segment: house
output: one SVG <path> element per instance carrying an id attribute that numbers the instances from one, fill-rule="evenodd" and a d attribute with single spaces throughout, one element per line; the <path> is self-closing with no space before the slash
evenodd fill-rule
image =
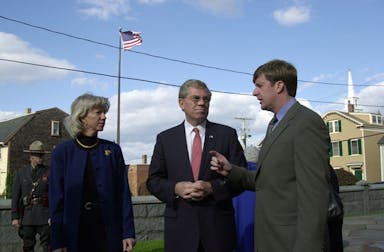
<path id="1" fill-rule="evenodd" d="M 48 151 L 52 151 L 55 146 L 62 142 L 71 138 L 67 131 L 64 128 L 62 123 L 64 118 L 69 115 L 67 113 L 55 107 L 49 109 L 37 111 L 33 113 L 28 109 L 26 114 L 9 120 L 0 121 L 0 195 L 4 195 L 7 182 L 7 176 L 12 179 L 15 170 L 29 164 L 29 155 L 23 151 L 28 149 L 30 144 L 37 139 L 43 142 L 44 148 Z M 46 154 L 44 160 L 45 165 L 49 165 L 50 161 L 50 154 Z"/>
<path id="2" fill-rule="evenodd" d="M 384 118 L 380 113 L 358 112 L 354 112 L 353 104 L 349 104 L 348 112 L 334 111 L 327 112 L 323 117 L 329 129 L 331 141 L 330 158 L 331 165 L 336 169 L 341 168 L 354 174 L 360 180 L 365 180 L 369 182 L 375 182 L 382 181 L 384 177 L 382 165 L 382 151 L 380 145 L 384 136 Z"/>

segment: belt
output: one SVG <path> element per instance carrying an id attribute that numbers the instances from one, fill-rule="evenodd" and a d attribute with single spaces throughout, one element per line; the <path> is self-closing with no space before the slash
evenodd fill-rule
<path id="1" fill-rule="evenodd" d="M 85 210 L 89 211 L 94 209 L 98 207 L 99 205 L 98 203 L 92 202 L 85 202 L 83 206 Z"/>
<path id="2" fill-rule="evenodd" d="M 33 198 L 30 200 L 30 204 L 33 205 L 41 204 L 41 198 Z"/>

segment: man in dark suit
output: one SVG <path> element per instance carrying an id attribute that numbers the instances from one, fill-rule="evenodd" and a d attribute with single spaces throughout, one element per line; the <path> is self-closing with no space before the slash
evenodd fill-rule
<path id="1" fill-rule="evenodd" d="M 207 121 L 211 94 L 204 82 L 197 80 L 187 80 L 179 89 L 179 107 L 185 112 L 185 121 L 177 126 L 164 131 L 158 134 L 156 143 L 150 165 L 147 186 L 151 193 L 166 204 L 165 216 L 165 251 L 172 252 L 180 251 L 187 252 L 232 252 L 236 244 L 236 235 L 232 197 L 236 195 L 241 191 L 231 190 L 227 184 L 224 176 L 210 170 L 210 163 L 211 157 L 208 150 L 217 149 L 233 163 L 239 166 L 246 166 L 246 160 L 235 130 L 227 126 Z"/>
<path id="2" fill-rule="evenodd" d="M 327 127 L 320 116 L 311 110 L 299 104 L 295 98 L 297 86 L 297 72 L 293 64 L 280 60 L 273 60 L 261 66 L 255 72 L 253 78 L 255 85 L 253 95 L 257 97 L 263 110 L 274 112 L 274 117 L 270 124 L 270 130 L 264 140 L 259 155 L 257 172 L 246 171 L 233 164 L 218 152 L 212 151 L 211 169 L 229 177 L 228 184 L 234 188 L 238 188 L 256 191 L 255 230 L 255 251 L 264 252 L 301 252 L 305 251 L 318 252 L 323 251 L 323 241 L 326 230 L 329 196 L 328 191 L 329 169 L 328 171 L 330 141 Z"/>

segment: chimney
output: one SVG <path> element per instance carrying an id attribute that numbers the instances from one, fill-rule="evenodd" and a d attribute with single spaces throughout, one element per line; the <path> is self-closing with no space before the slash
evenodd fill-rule
<path id="1" fill-rule="evenodd" d="M 349 99 L 348 102 L 348 113 L 350 113 L 354 112 L 354 105 L 350 103 Z"/>
<path id="2" fill-rule="evenodd" d="M 32 110 L 32 109 L 28 107 L 27 109 L 26 107 L 26 114 L 31 114 Z"/>
<path id="3" fill-rule="evenodd" d="M 147 164 L 147 155 L 145 154 L 143 155 L 142 156 L 142 164 Z"/>

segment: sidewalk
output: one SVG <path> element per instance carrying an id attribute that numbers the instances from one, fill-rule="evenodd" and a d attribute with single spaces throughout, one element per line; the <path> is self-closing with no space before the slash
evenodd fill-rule
<path id="1" fill-rule="evenodd" d="M 367 216 L 345 217 L 343 225 L 344 252 L 384 252 L 384 213 L 380 214 Z"/>

